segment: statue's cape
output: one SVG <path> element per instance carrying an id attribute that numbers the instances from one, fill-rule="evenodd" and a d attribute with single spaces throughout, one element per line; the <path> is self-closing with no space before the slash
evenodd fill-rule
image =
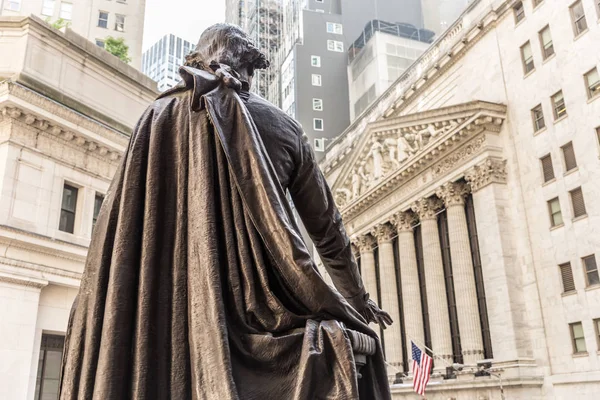
<path id="1" fill-rule="evenodd" d="M 290 208 L 261 139 L 239 93 L 229 87 L 224 80 L 208 72 L 187 68 L 182 70 L 184 84 L 155 101 L 138 122 L 120 166 L 109 189 L 95 227 L 79 294 L 74 304 L 68 326 L 61 380 L 61 399 L 216 399 L 257 399 L 261 400 L 314 399 L 390 399 L 381 346 L 362 371 L 364 377 L 358 381 L 350 342 L 343 326 L 375 336 L 361 316 L 335 291 L 322 280 L 291 219 Z"/>

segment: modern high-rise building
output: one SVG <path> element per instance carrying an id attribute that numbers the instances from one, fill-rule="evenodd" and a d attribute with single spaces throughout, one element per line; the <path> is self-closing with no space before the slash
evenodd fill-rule
<path id="1" fill-rule="evenodd" d="M 281 79 L 281 100 L 279 104 L 282 109 L 301 123 L 305 132 L 313 143 L 318 156 L 322 155 L 327 143 L 345 130 L 350 123 L 351 109 L 348 70 L 349 51 L 355 42 L 365 35 L 367 31 L 375 25 L 380 27 L 380 19 L 395 21 L 393 30 L 400 26 L 405 37 L 421 38 L 426 43 L 433 36 L 432 32 L 421 29 L 421 0 L 380 0 L 376 2 L 360 2 L 348 0 L 310 0 L 301 8 L 300 2 L 291 2 L 284 6 L 285 35 L 280 73 Z"/>
<path id="2" fill-rule="evenodd" d="M 0 0 L 0 16 L 14 16 L 19 15 L 23 16 L 36 15 L 50 22 L 55 22 L 61 19 L 69 24 L 69 28 L 103 48 L 107 37 L 124 38 L 126 44 L 129 48 L 129 54 L 132 66 L 139 69 L 141 64 L 143 34 L 146 0 L 140 0 L 36 0 Z"/>
<path id="3" fill-rule="evenodd" d="M 195 48 L 195 44 L 172 34 L 167 34 L 159 40 L 151 47 L 143 53 L 142 60 L 142 72 L 158 83 L 158 91 L 164 91 L 173 87 L 181 80 L 178 71 L 179 67 L 183 65 L 185 61 L 185 57 Z"/>

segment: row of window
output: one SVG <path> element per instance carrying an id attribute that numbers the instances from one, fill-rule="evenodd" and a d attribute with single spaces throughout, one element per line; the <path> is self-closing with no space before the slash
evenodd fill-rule
<path id="1" fill-rule="evenodd" d="M 77 208 L 79 192 L 80 188 L 70 184 L 65 183 L 63 187 L 63 192 L 59 225 L 59 230 L 64 232 L 73 234 L 74 232 L 76 216 L 78 211 Z M 94 207 L 92 218 L 92 226 L 94 226 L 96 222 L 102 203 L 104 199 L 104 195 L 98 192 L 95 194 Z"/>
<path id="2" fill-rule="evenodd" d="M 99 11 L 98 18 L 98 27 L 108 29 L 109 23 L 109 12 L 103 11 Z M 125 16 L 120 14 L 115 14 L 115 21 L 114 30 L 118 32 L 125 32 Z"/>
<path id="3" fill-rule="evenodd" d="M 63 19 L 68 21 L 72 19 L 72 14 L 73 4 L 70 2 L 66 2 L 62 1 L 60 4 L 59 18 Z M 44 0 L 42 7 L 42 15 L 50 17 L 54 16 L 54 13 L 56 4 L 56 0 Z"/>
<path id="4" fill-rule="evenodd" d="M 585 338 L 582 322 L 569 323 L 572 345 L 574 354 L 579 354 L 584 355 L 588 353 Z M 592 321 L 594 326 L 594 330 L 596 338 L 597 350 L 600 351 L 600 318 L 597 318 Z"/>
<path id="5" fill-rule="evenodd" d="M 573 145 L 573 143 L 569 142 L 561 147 L 563 158 L 565 173 L 569 172 L 577 168 L 577 163 Z M 551 154 L 548 154 L 540 159 L 543 173 L 544 183 L 547 183 L 555 179 L 554 167 L 553 166 Z"/>
<path id="6" fill-rule="evenodd" d="M 583 192 L 581 186 L 570 191 L 569 192 L 572 207 L 573 219 L 581 218 L 587 215 Z M 550 219 L 551 227 L 561 227 L 564 223 L 559 197 L 555 197 L 547 202 Z"/>
<path id="7" fill-rule="evenodd" d="M 597 266 L 595 255 L 591 255 L 581 258 L 581 261 L 584 271 L 586 287 L 590 287 L 600 285 L 600 279 Z M 576 291 L 576 287 L 574 281 L 572 267 L 570 262 L 565 262 L 567 263 L 560 264 L 559 267 L 563 288 L 563 293 L 566 294 L 571 293 Z"/>
<path id="8" fill-rule="evenodd" d="M 585 80 L 589 100 L 593 99 L 600 95 L 600 77 L 596 67 L 584 75 L 584 82 Z M 562 90 L 560 90 L 550 97 L 554 120 L 556 121 L 567 116 L 567 109 L 565 99 Z M 545 117 L 543 111 L 542 104 L 540 103 L 531 110 L 531 114 L 534 132 L 538 132 L 546 127 Z"/>
<path id="9" fill-rule="evenodd" d="M 582 0 L 577 0 L 569 6 L 572 25 L 574 35 L 577 37 L 587 31 L 588 27 Z M 514 15 L 516 24 L 520 23 L 525 17 L 525 12 L 523 2 L 521 1 L 514 6 Z M 532 0 L 533 9 L 542 4 L 546 0 Z M 599 19 L 600 17 L 600 0 L 594 0 Z"/>

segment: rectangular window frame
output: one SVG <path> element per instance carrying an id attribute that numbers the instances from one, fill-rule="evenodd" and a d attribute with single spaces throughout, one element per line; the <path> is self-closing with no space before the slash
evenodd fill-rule
<path id="1" fill-rule="evenodd" d="M 582 218 L 587 216 L 587 211 L 585 203 L 585 199 L 583 193 L 581 185 L 580 187 L 573 189 L 569 191 L 569 195 L 571 202 L 571 206 L 573 214 L 574 219 Z M 582 210 L 578 213 L 576 212 L 577 210 L 575 203 L 575 199 L 581 198 L 581 204 L 579 208 Z"/>
<path id="2" fill-rule="evenodd" d="M 115 14 L 115 26 L 114 30 L 118 32 L 125 32 L 125 21 L 126 16 L 121 14 Z"/>
<path id="3" fill-rule="evenodd" d="M 599 96 L 600 96 L 600 74 L 596 66 L 584 74 L 584 81 L 588 98 L 588 100 L 591 100 Z M 592 74 L 596 74 L 596 80 L 590 83 L 590 79 L 589 79 Z"/>
<path id="4" fill-rule="evenodd" d="M 569 324 L 569 327 L 571 338 L 573 353 L 574 355 L 581 354 L 587 354 L 587 346 L 585 342 L 585 335 L 582 322 L 580 321 L 578 322 L 574 322 Z M 581 328 L 582 336 L 578 337 L 575 336 L 575 331 L 574 327 L 578 324 Z M 580 350 L 577 345 L 577 340 L 580 340 L 583 339 L 584 350 Z"/>
<path id="5" fill-rule="evenodd" d="M 547 60 L 555 54 L 555 52 L 551 33 L 549 25 L 547 25 L 539 31 L 538 35 L 540 43 L 542 53 L 544 61 Z M 550 38 L 549 42 L 547 43 L 544 42 L 544 32 L 547 31 Z"/>
<path id="6" fill-rule="evenodd" d="M 513 7 L 515 22 L 515 24 L 518 24 L 525 19 L 525 13 L 524 6 L 522 1 L 521 1 L 516 4 Z"/>
<path id="7" fill-rule="evenodd" d="M 571 141 L 561 146 L 561 150 L 563 158 L 563 163 L 565 170 L 565 172 L 569 172 L 577 169 L 578 167 L 576 156 L 574 150 L 573 142 Z"/>
<path id="8" fill-rule="evenodd" d="M 72 21 L 73 3 L 66 2 L 62 1 L 60 5 L 59 17 L 64 20 L 67 21 Z"/>
<path id="9" fill-rule="evenodd" d="M 313 67 L 320 68 L 321 66 L 321 57 L 316 55 L 311 55 L 311 66 Z"/>
<path id="10" fill-rule="evenodd" d="M 328 51 L 337 52 L 344 52 L 344 49 L 343 42 L 335 40 L 329 39 L 327 41 L 327 49 Z"/>
<path id="11" fill-rule="evenodd" d="M 342 24 L 337 23 L 333 22 L 326 22 L 326 29 L 327 33 L 329 33 L 341 35 L 343 34 L 343 28 Z"/>
<path id="12" fill-rule="evenodd" d="M 559 227 L 564 225 L 564 220 L 562 216 L 562 211 L 559 198 L 555 197 L 547 201 L 548 206 L 548 210 L 551 224 L 551 227 L 554 228 Z M 558 205 L 558 210 L 554 213 L 552 209 L 552 204 L 555 200 L 556 201 Z M 557 223 L 555 219 L 555 215 L 559 215 L 560 213 L 560 222 Z"/>
<path id="13" fill-rule="evenodd" d="M 322 85 L 322 78 L 320 74 L 312 74 L 311 79 L 312 86 L 317 86 L 321 87 Z"/>
<path id="14" fill-rule="evenodd" d="M 540 162 L 542 171 L 543 181 L 544 184 L 551 182 L 555 179 L 555 175 L 552 160 L 551 154 L 550 153 L 540 158 Z"/>
<path id="15" fill-rule="evenodd" d="M 108 29 L 109 17 L 109 12 L 100 10 L 98 13 L 98 22 L 97 27 L 105 29 Z M 102 17 L 104 13 L 106 15 L 106 19 L 103 19 Z"/>
<path id="16" fill-rule="evenodd" d="M 569 10 L 571 18 L 572 26 L 575 37 L 578 37 L 584 33 L 588 30 L 587 20 L 585 14 L 585 9 L 583 8 L 583 4 L 581 0 L 577 0 L 569 6 Z M 575 13 L 575 8 L 579 6 L 581 9 L 581 15 L 577 16 Z"/>
<path id="17" fill-rule="evenodd" d="M 600 318 L 594 318 L 593 321 L 595 332 L 596 338 L 597 350 L 600 351 Z"/>
<path id="18" fill-rule="evenodd" d="M 7 0 L 5 6 L 4 4 L 4 9 L 6 10 L 18 12 L 21 11 L 22 4 L 22 0 Z"/>
<path id="19" fill-rule="evenodd" d="M 44 0 L 42 5 L 42 9 L 41 14 L 44 16 L 54 17 L 54 12 L 56 5 L 56 1 L 54 0 Z"/>
<path id="20" fill-rule="evenodd" d="M 566 294 L 576 292 L 576 288 L 573 275 L 572 267 L 570 261 L 559 265 L 559 272 L 561 277 L 561 281 L 563 289 L 563 294 Z M 565 276 L 568 275 L 569 282 L 565 281 Z M 570 286 L 567 285 L 570 283 Z"/>
<path id="21" fill-rule="evenodd" d="M 44 393 L 44 387 L 48 358 L 48 352 L 61 352 L 61 359 L 64 348 L 64 343 L 65 337 L 61 335 L 42 333 L 39 358 L 36 374 L 36 379 L 35 400 L 45 398 Z M 60 370 L 60 365 L 55 366 Z M 55 380 L 59 381 L 60 377 Z"/>
<path id="22" fill-rule="evenodd" d="M 81 187 L 64 180 L 62 188 L 63 193 L 61 197 L 61 201 L 59 217 L 59 225 L 58 227 L 59 231 L 69 234 L 75 234 L 77 222 L 77 217 L 78 205 L 80 198 L 80 193 Z M 75 198 L 74 202 L 73 209 L 65 208 L 65 189 L 73 189 L 75 193 Z M 72 216 L 72 227 L 70 222 L 63 223 L 63 214 L 68 214 L 66 215 Z"/>
<path id="23" fill-rule="evenodd" d="M 324 120 L 321 118 L 313 118 L 313 130 L 316 131 L 323 131 L 324 129 Z M 320 123 L 321 127 L 319 129 L 317 126 L 317 122 L 320 121 Z"/>
<path id="24" fill-rule="evenodd" d="M 104 49 L 105 47 L 105 41 L 102 39 L 95 39 L 95 44 L 99 47 Z"/>
<path id="25" fill-rule="evenodd" d="M 539 104 L 531 110 L 532 121 L 533 123 L 534 133 L 536 133 L 542 130 L 546 127 L 544 115 L 542 106 L 543 105 Z"/>
<path id="26" fill-rule="evenodd" d="M 544 1 L 545 0 L 533 0 L 533 7 L 534 9 L 540 6 Z"/>
<path id="27" fill-rule="evenodd" d="M 585 279 L 586 283 L 586 287 L 594 287 L 600 285 L 600 277 L 598 271 L 598 267 L 596 258 L 594 254 L 592 254 L 581 258 Z M 588 260 L 593 260 L 593 269 L 588 270 Z M 595 282 L 590 282 L 590 273 L 595 274 Z"/>
<path id="28" fill-rule="evenodd" d="M 553 109 L 554 119 L 556 121 L 560 119 L 568 117 L 568 115 L 564 93 L 560 90 L 551 96 L 551 101 Z M 561 100 L 557 102 L 555 98 L 559 95 L 561 96 Z"/>
<path id="29" fill-rule="evenodd" d="M 323 100 L 319 98 L 313 98 L 312 101 L 312 109 L 315 111 L 323 111 Z"/>
<path id="30" fill-rule="evenodd" d="M 535 71 L 535 64 L 533 56 L 533 52 L 532 47 L 530 41 L 525 42 L 520 48 L 521 57 L 524 75 L 526 76 Z M 527 47 L 530 54 L 528 58 L 525 54 Z"/>

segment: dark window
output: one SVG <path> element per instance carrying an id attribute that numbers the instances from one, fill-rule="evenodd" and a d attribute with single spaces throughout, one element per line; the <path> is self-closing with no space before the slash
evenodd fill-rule
<path id="1" fill-rule="evenodd" d="M 595 68 L 586 73 L 584 77 L 587 90 L 588 98 L 591 99 L 595 97 L 600 94 L 600 76 L 598 72 L 597 68 Z"/>
<path id="2" fill-rule="evenodd" d="M 104 195 L 96 192 L 94 204 L 93 221 L 93 226 L 95 226 L 104 198 Z"/>
<path id="3" fill-rule="evenodd" d="M 571 191 L 570 192 L 573 210 L 573 214 L 574 218 L 583 216 L 587 214 L 583 195 L 581 187 L 578 188 Z"/>
<path id="4" fill-rule="evenodd" d="M 64 344 L 64 336 L 42 334 L 42 339 L 39 358 L 36 381 L 35 400 L 45 400 L 58 399 L 59 380 Z"/>
<path id="5" fill-rule="evenodd" d="M 98 47 L 103 48 L 105 47 L 105 42 L 102 40 L 98 39 L 97 38 L 95 42 Z"/>
<path id="6" fill-rule="evenodd" d="M 570 11 L 572 20 L 573 28 L 575 36 L 577 36 L 587 30 L 587 23 L 583 7 L 581 0 L 579 0 L 570 6 Z"/>
<path id="7" fill-rule="evenodd" d="M 582 353 L 586 353 L 587 351 L 584 334 L 582 325 L 583 324 L 580 322 L 569 324 L 571 333 L 573 352 L 575 354 Z"/>
<path id="8" fill-rule="evenodd" d="M 452 263 L 451 259 L 449 238 L 447 218 L 447 212 L 445 211 L 438 215 L 438 224 L 439 236 L 442 253 L 442 259 L 445 281 L 446 294 L 448 306 L 453 353 L 454 362 L 459 363 L 463 362 L 458 321 L 455 293 L 453 280 Z"/>
<path id="9" fill-rule="evenodd" d="M 577 167 L 576 156 L 575 158 L 574 148 L 572 142 L 570 142 L 563 146 L 562 145 L 562 149 L 565 165 L 565 171 L 569 171 L 576 168 Z"/>
<path id="10" fill-rule="evenodd" d="M 532 109 L 532 116 L 534 127 L 534 132 L 536 132 L 544 128 L 545 127 L 545 123 L 542 106 L 541 105 L 541 104 Z"/>
<path id="11" fill-rule="evenodd" d="M 520 0 L 514 7 L 515 22 L 518 23 L 524 19 L 525 18 L 525 14 L 523 4 Z"/>
<path id="12" fill-rule="evenodd" d="M 59 230 L 70 233 L 74 233 L 74 224 L 75 220 L 77 199 L 78 193 L 78 189 L 68 184 L 64 184 L 59 227 Z"/>
<path id="13" fill-rule="evenodd" d="M 547 26 L 539 32 L 539 36 L 542 49 L 542 53 L 545 61 L 547 59 L 555 53 L 553 43 L 549 26 Z"/>
<path id="14" fill-rule="evenodd" d="M 542 168 L 544 177 L 544 182 L 548 182 L 554 179 L 555 177 L 552 162 L 551 155 L 547 155 L 541 159 Z"/>
<path id="15" fill-rule="evenodd" d="M 125 32 L 125 17 L 126 16 L 117 14 L 115 18 L 115 30 L 119 32 Z"/>
<path id="16" fill-rule="evenodd" d="M 533 4 L 534 8 L 540 5 L 544 0 L 533 0 Z"/>
<path id="17" fill-rule="evenodd" d="M 575 290 L 575 286 L 573 276 L 571 265 L 570 263 L 565 263 L 560 265 L 559 266 L 562 280 L 563 288 L 563 293 L 567 293 Z"/>
<path id="18" fill-rule="evenodd" d="M 595 255 L 591 255 L 583 258 L 582 259 L 585 269 L 586 277 L 586 281 L 588 286 L 596 285 L 600 283 Z"/>
<path id="19" fill-rule="evenodd" d="M 484 350 L 484 358 L 489 359 L 493 358 L 492 345 L 489 324 L 482 267 L 478 239 L 473 198 L 470 193 L 465 200 L 465 206 L 467 226 L 469 235 L 470 246 L 474 270 L 480 320 L 481 325 Z"/>
<path id="20" fill-rule="evenodd" d="M 425 340 L 425 345 L 430 349 L 432 345 L 431 340 L 431 332 L 429 322 L 428 303 L 427 299 L 426 284 L 424 269 L 423 248 L 421 229 L 421 225 L 419 225 L 414 228 L 414 236 L 417 264 L 421 298 L 422 311 Z"/>

